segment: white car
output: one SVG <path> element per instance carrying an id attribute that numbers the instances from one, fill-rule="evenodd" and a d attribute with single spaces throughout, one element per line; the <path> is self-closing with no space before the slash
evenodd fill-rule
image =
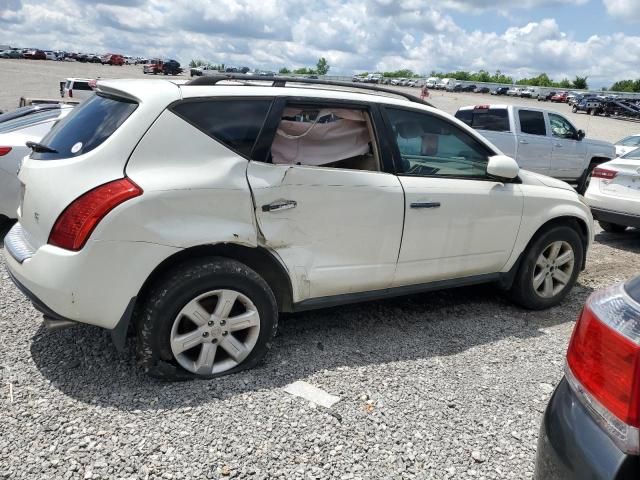
<path id="1" fill-rule="evenodd" d="M 520 97 L 523 90 L 522 88 L 511 87 L 506 93 L 507 96 L 513 96 Z"/>
<path id="2" fill-rule="evenodd" d="M 620 157 L 640 147 L 640 133 L 639 133 L 624 138 L 615 143 L 616 156 Z"/>
<path id="3" fill-rule="evenodd" d="M 46 58 L 46 60 L 57 60 L 57 58 L 56 54 L 52 51 L 44 51 Z"/>
<path id="4" fill-rule="evenodd" d="M 407 93 L 345 88 L 324 89 L 278 80 L 271 82 L 239 75 L 243 83 L 223 82 L 214 77 L 199 77 L 185 84 L 163 80 L 99 80 L 96 95 L 79 106 L 46 137 L 21 167 L 19 178 L 24 186 L 18 221 L 5 239 L 5 261 L 12 278 L 54 327 L 84 323 L 110 330 L 116 344 L 122 346 L 130 323 L 137 327 L 140 362 L 150 374 L 168 378 L 219 376 L 256 365 L 270 348 L 280 312 L 299 311 L 437 289 L 490 282 L 508 291 L 511 298 L 525 308 L 540 309 L 557 305 L 573 287 L 593 237 L 593 221 L 589 208 L 566 183 L 520 170 L 514 160 L 503 155 L 475 130 Z"/>
<path id="5" fill-rule="evenodd" d="M 60 83 L 60 94 L 62 98 L 67 98 L 81 101 L 85 100 L 93 95 L 96 82 L 96 79 L 82 78 L 68 78 L 61 82 Z"/>
<path id="6" fill-rule="evenodd" d="M 61 105 L 58 109 L 40 111 L 0 123 L 0 219 L 15 219 L 19 201 L 20 184 L 18 180 L 17 173 L 20 163 L 24 157 L 30 153 L 30 149 L 26 145 L 27 141 L 39 142 L 51 129 L 58 120 L 65 117 L 71 110 L 73 106 Z"/>
<path id="7" fill-rule="evenodd" d="M 640 147 L 612 161 L 602 164 L 594 170 L 585 197 L 592 210 L 594 218 L 598 220 L 601 227 L 608 232 L 621 233 L 629 227 L 640 228 Z"/>

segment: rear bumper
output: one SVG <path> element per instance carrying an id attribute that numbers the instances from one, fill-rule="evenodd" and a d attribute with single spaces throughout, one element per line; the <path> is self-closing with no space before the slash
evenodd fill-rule
<path id="1" fill-rule="evenodd" d="M 628 480 L 640 478 L 640 457 L 623 454 L 594 419 L 571 389 L 564 377 L 552 396 L 545 412 L 538 441 L 535 476 L 535 480 Z"/>
<path id="2" fill-rule="evenodd" d="M 640 228 L 640 216 L 627 213 L 619 212 L 597 208 L 592 208 L 592 213 L 595 220 L 631 227 Z"/>
<path id="3" fill-rule="evenodd" d="M 23 258 L 16 253 L 15 245 L 3 250 L 7 268 L 13 280 L 38 309 L 51 318 L 67 320 L 94 325 L 111 330 L 117 326 L 130 308 L 131 300 L 137 296 L 144 283 L 156 266 L 179 249 L 144 242 L 106 241 L 90 241 L 80 252 L 72 252 L 49 245 L 45 245 L 33 250 Z M 21 228 L 19 223 L 12 228 L 12 233 L 18 233 L 12 242 L 19 242 Z"/>

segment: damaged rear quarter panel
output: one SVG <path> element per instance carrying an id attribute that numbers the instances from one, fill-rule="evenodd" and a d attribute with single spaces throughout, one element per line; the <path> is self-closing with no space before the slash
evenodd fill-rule
<path id="1" fill-rule="evenodd" d="M 166 109 L 144 136 L 133 153 L 126 167 L 126 175 L 144 190 L 143 195 L 121 205 L 118 215 L 111 216 L 112 221 L 99 225 L 101 240 L 124 240 L 148 242 L 183 248 L 200 245 L 230 242 L 252 246 L 257 246 L 257 237 L 252 200 L 246 177 L 247 160 L 219 143 Z"/>

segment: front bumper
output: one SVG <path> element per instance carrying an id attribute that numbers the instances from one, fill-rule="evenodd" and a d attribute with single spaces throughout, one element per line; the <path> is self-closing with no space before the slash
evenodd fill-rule
<path id="1" fill-rule="evenodd" d="M 571 389 L 566 379 L 563 378 L 553 394 L 545 412 L 538 441 L 535 480 L 636 480 L 640 478 L 640 457 L 624 454 L 613 442 L 591 415 Z"/>
<path id="2" fill-rule="evenodd" d="M 596 220 L 629 227 L 640 228 L 640 216 L 627 213 L 620 212 L 592 207 L 592 214 Z"/>

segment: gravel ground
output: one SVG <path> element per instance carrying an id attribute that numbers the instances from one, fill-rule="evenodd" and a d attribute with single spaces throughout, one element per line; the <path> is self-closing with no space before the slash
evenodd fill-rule
<path id="1" fill-rule="evenodd" d="M 261 368 L 213 381 L 166 384 L 145 377 L 135 365 L 132 344 L 124 354 L 116 354 L 105 332 L 90 326 L 50 333 L 43 330 L 40 316 L 9 280 L 3 263 L 0 267 L 0 445 L 0 479 L 171 478 L 472 478 L 519 479 L 532 477 L 538 430 L 542 412 L 554 387 L 561 378 L 564 354 L 574 321 L 586 296 L 593 290 L 634 276 L 640 264 L 640 231 L 618 235 L 599 233 L 577 287 L 562 305 L 547 312 L 528 312 L 514 307 L 489 287 L 467 288 L 288 316 L 281 320 L 281 331 Z M 20 95 L 57 97 L 59 79 L 69 76 L 142 77 L 141 67 L 115 67 L 67 63 L 0 60 L 0 108 L 14 107 Z M 566 105 L 543 104 L 566 114 L 595 137 L 613 141 L 636 130 L 636 124 L 584 115 L 572 116 Z M 342 398 L 330 411 L 284 393 L 283 386 L 301 379 Z M 452 114 L 461 105 L 488 101 L 480 95 L 433 92 L 433 103 Z"/>
<path id="2" fill-rule="evenodd" d="M 59 99 L 59 82 L 68 77 L 97 78 L 164 78 L 142 74 L 142 66 L 113 66 L 97 64 L 87 64 L 72 62 L 36 61 L 0 59 L 0 110 L 9 110 L 17 108 L 20 97 Z M 572 114 L 569 105 L 501 96 L 497 97 L 484 94 L 454 93 L 439 91 L 432 91 L 430 101 L 436 106 L 449 113 L 454 114 L 460 106 L 491 103 L 528 105 L 560 112 L 566 116 L 579 128 L 585 130 L 588 137 L 613 142 L 617 141 L 626 136 L 640 132 L 640 123 L 602 117 L 592 117 L 583 113 Z M 419 95 L 419 89 L 398 87 L 415 95 Z M 170 78 L 189 79 L 188 74 Z"/>
<path id="3" fill-rule="evenodd" d="M 600 232 L 578 285 L 562 306 L 541 313 L 516 309 L 489 287 L 459 289 L 289 316 L 284 319 L 272 351 L 260 368 L 217 380 L 167 384 L 145 377 L 135 365 L 132 349 L 117 355 L 106 332 L 88 326 L 51 333 L 43 331 L 40 316 L 10 281 L 0 265 L 0 365 L 2 374 L 0 456 L 0 478 L 138 478 L 452 478 L 519 479 L 532 477 L 540 416 L 562 373 L 564 354 L 573 324 L 585 298 L 593 289 L 617 283 L 636 274 L 640 260 L 640 231 L 630 231 L 620 236 Z M 321 409 L 283 392 L 283 386 L 301 379 L 342 398 L 331 410 Z"/>

